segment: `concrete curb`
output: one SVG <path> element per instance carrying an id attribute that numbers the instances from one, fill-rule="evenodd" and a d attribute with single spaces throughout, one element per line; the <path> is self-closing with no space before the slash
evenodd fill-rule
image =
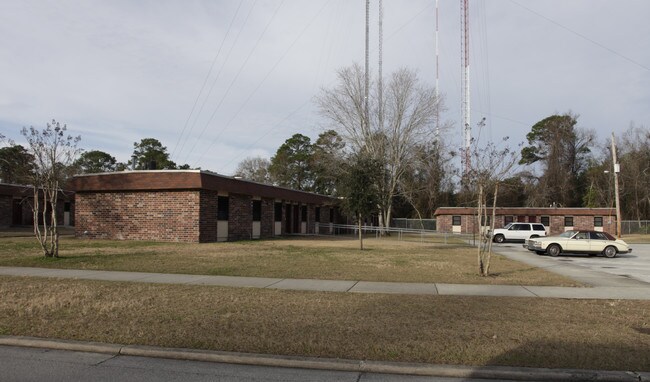
<path id="1" fill-rule="evenodd" d="M 586 370 L 574 369 L 557 369 L 491 366 L 436 365 L 432 364 L 350 360 L 294 356 L 286 356 L 187 349 L 132 345 L 125 345 L 17 336 L 0 336 L 0 345 L 86 352 L 131 356 L 137 356 L 183 360 L 264 366 L 370 373 L 375 373 L 455 378 L 468 378 L 527 381 L 588 381 L 639 382 L 650 381 L 650 373 L 644 372 Z"/>

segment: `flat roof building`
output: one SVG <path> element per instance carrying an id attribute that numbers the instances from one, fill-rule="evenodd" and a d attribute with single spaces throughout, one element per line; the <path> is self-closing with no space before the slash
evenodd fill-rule
<path id="1" fill-rule="evenodd" d="M 199 170 L 152 170 L 148 171 L 128 171 L 74 176 L 71 183 L 76 192 L 75 221 L 75 235 L 79 237 L 131 240 L 144 240 L 182 242 L 208 242 L 262 238 L 288 234 L 319 234 L 330 233 L 334 222 L 339 218 L 335 206 L 336 198 L 253 182 Z"/>
<path id="2" fill-rule="evenodd" d="M 497 207 L 495 211 L 495 228 L 501 228 L 512 222 L 543 223 L 547 228 L 549 234 L 558 234 L 571 229 L 578 229 L 604 231 L 611 233 L 616 231 L 616 212 L 614 208 L 570 208 L 550 207 L 546 208 L 528 207 Z M 468 207 L 440 207 L 435 212 L 437 228 L 438 232 L 470 234 L 478 232 L 477 217 L 477 209 Z M 489 226 L 493 208 L 487 208 L 488 219 L 481 225 Z"/>

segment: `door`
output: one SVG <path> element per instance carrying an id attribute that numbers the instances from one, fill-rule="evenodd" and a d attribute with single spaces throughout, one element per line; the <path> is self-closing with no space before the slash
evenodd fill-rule
<path id="1" fill-rule="evenodd" d="M 12 206 L 12 225 L 21 225 L 23 224 L 22 217 L 22 207 L 21 200 L 19 199 L 13 199 Z"/>
<path id="2" fill-rule="evenodd" d="M 571 239 L 567 241 L 567 248 L 564 249 L 568 252 L 588 252 L 590 249 L 590 240 L 588 232 L 579 232 L 574 235 Z"/>
<path id="3" fill-rule="evenodd" d="M 286 204 L 286 218 L 285 225 L 286 223 L 286 228 L 285 230 L 287 234 L 291 234 L 293 232 L 292 225 L 292 217 L 293 217 L 292 213 L 292 209 L 290 204 Z"/>

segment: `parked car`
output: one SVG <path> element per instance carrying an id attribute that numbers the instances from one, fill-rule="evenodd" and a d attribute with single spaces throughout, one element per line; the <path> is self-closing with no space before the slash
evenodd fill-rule
<path id="1" fill-rule="evenodd" d="M 628 244 L 622 240 L 617 239 L 608 233 L 595 231 L 583 230 L 569 230 L 559 235 L 533 239 L 527 241 L 525 245 L 526 248 L 539 254 L 548 254 L 551 256 L 557 256 L 563 253 L 581 253 L 593 255 L 602 254 L 609 258 L 613 258 L 620 253 L 628 253 L 632 251 Z"/>
<path id="2" fill-rule="evenodd" d="M 531 238 L 544 237 L 546 236 L 546 228 L 541 223 L 509 223 L 503 228 L 495 229 L 492 235 L 493 242 L 502 243 L 506 241 L 524 241 Z"/>

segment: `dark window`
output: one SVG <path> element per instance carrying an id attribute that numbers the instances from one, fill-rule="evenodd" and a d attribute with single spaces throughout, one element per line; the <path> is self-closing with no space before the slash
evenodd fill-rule
<path id="1" fill-rule="evenodd" d="M 320 207 L 316 207 L 315 210 L 315 220 L 316 222 L 320 222 Z"/>
<path id="2" fill-rule="evenodd" d="M 573 217 L 565 217 L 564 220 L 564 226 L 567 227 L 572 227 L 574 226 Z"/>
<path id="3" fill-rule="evenodd" d="M 329 218 L 329 222 L 332 223 L 334 222 L 334 209 L 332 208 L 330 208 Z"/>
<path id="4" fill-rule="evenodd" d="M 278 222 L 282 221 L 282 203 L 276 202 L 274 205 L 274 211 L 275 221 Z"/>
<path id="5" fill-rule="evenodd" d="M 540 219 L 540 223 L 544 225 L 545 227 L 549 227 L 550 225 L 550 217 L 548 216 L 542 216 Z"/>
<path id="6" fill-rule="evenodd" d="M 485 216 L 481 216 L 481 225 L 484 226 L 489 226 L 491 223 L 491 216 L 489 215 Z"/>
<path id="7" fill-rule="evenodd" d="M 261 221 L 261 200 L 253 200 L 252 203 L 252 209 L 253 221 Z"/>
<path id="8" fill-rule="evenodd" d="M 69 202 L 65 202 L 64 205 L 64 212 L 70 212 L 71 203 Z"/>
<path id="9" fill-rule="evenodd" d="M 533 226 L 533 230 L 540 231 L 545 231 L 545 229 L 543 225 L 539 224 L 534 224 Z"/>
<path id="10" fill-rule="evenodd" d="M 452 216 L 452 225 L 455 226 L 460 226 L 461 224 L 461 216 L 457 215 L 453 215 L 455 216 Z"/>
<path id="11" fill-rule="evenodd" d="M 514 220 L 513 216 L 504 216 L 504 225 L 506 225 L 513 222 Z"/>
<path id="12" fill-rule="evenodd" d="M 301 209 L 301 221 L 303 222 L 307 221 L 307 208 L 306 206 L 302 206 Z"/>
<path id="13" fill-rule="evenodd" d="M 514 226 L 513 224 L 512 230 L 521 231 L 530 231 L 531 229 L 529 224 L 515 224 Z"/>
<path id="14" fill-rule="evenodd" d="M 218 196 L 218 206 L 217 219 L 220 220 L 229 220 L 229 197 L 223 196 Z"/>
<path id="15" fill-rule="evenodd" d="M 594 217 L 594 227 L 603 227 L 603 217 Z"/>

